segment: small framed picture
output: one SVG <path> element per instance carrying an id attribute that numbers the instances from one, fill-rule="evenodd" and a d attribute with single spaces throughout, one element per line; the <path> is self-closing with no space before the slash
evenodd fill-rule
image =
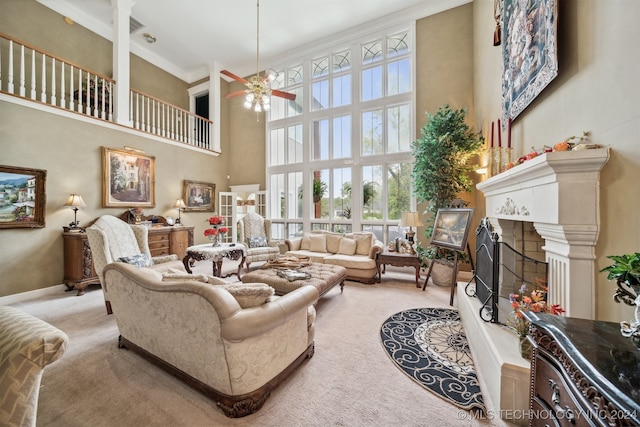
<path id="1" fill-rule="evenodd" d="M 184 180 L 183 191 L 183 199 L 186 205 L 183 211 L 209 211 L 213 212 L 215 209 L 215 184 L 211 183 L 196 181 Z"/>
<path id="2" fill-rule="evenodd" d="M 145 155 L 139 152 L 102 147 L 103 155 L 103 207 L 155 207 L 155 157 Z"/>
<path id="3" fill-rule="evenodd" d="M 456 209 L 439 209 L 435 220 L 433 232 L 431 239 L 432 245 L 460 251 L 464 251 L 466 247 L 472 217 L 474 210 L 473 208 L 460 208 Z"/>
<path id="4" fill-rule="evenodd" d="M 45 217 L 46 195 L 45 190 L 46 170 L 0 165 L 0 187 L 4 188 L 0 196 L 0 228 L 45 228 Z"/>

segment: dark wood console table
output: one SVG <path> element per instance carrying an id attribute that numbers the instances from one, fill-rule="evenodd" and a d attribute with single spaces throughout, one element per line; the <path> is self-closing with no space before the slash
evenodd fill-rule
<path id="1" fill-rule="evenodd" d="M 634 341 L 621 335 L 619 323 L 588 320 L 543 314 L 526 313 L 531 325 L 529 337 L 534 343 L 532 358 L 530 400 L 531 418 L 531 426 L 640 426 L 640 351 Z"/>
<path id="2" fill-rule="evenodd" d="M 399 267 L 414 267 L 415 271 L 416 287 L 420 287 L 419 283 L 420 277 L 420 261 L 416 254 L 392 252 L 386 250 L 376 255 L 376 264 L 378 283 L 381 283 L 381 276 L 386 270 L 386 265 L 388 264 Z M 380 270 L 382 265 L 382 271 Z"/>
<path id="3" fill-rule="evenodd" d="M 77 290 L 79 295 L 83 295 L 88 285 L 100 283 L 93 265 L 90 247 L 85 232 L 63 232 L 64 248 L 64 283 L 69 290 Z M 176 254 L 180 260 L 186 255 L 187 248 L 193 245 L 194 239 L 193 234 L 194 226 L 173 226 L 155 225 L 149 228 L 148 241 L 150 252 L 152 257 L 171 254 Z"/>

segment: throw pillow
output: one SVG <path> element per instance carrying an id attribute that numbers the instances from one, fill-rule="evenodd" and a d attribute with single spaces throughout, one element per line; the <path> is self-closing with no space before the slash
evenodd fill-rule
<path id="1" fill-rule="evenodd" d="M 357 244 L 356 250 L 356 254 L 361 255 L 368 255 L 370 251 L 373 242 L 371 233 L 354 233 L 353 237 Z"/>
<path id="2" fill-rule="evenodd" d="M 233 283 L 229 284 L 221 285 L 224 289 L 231 293 L 243 309 L 255 307 L 262 305 L 269 301 L 271 297 L 275 294 L 275 289 L 266 284 L 260 283 Z"/>
<path id="3" fill-rule="evenodd" d="M 247 244 L 249 248 L 268 247 L 267 238 L 263 236 L 260 237 L 251 237 L 247 238 Z"/>
<path id="4" fill-rule="evenodd" d="M 339 249 L 340 241 L 342 237 L 342 235 L 338 233 L 328 232 L 325 234 L 326 238 L 326 248 L 327 252 L 334 253 L 338 253 Z"/>
<path id="5" fill-rule="evenodd" d="M 301 250 L 310 250 L 310 235 L 307 233 L 305 233 L 302 238 L 301 241 L 300 251 Z"/>
<path id="6" fill-rule="evenodd" d="M 309 250 L 313 252 L 325 253 L 326 251 L 326 238 L 324 234 L 314 234 L 310 236 L 310 248 Z"/>
<path id="7" fill-rule="evenodd" d="M 153 265 L 153 262 L 148 254 L 137 254 L 133 255 L 121 257 L 116 261 L 127 263 L 135 266 L 139 268 L 148 267 Z"/>
<path id="8" fill-rule="evenodd" d="M 356 252 L 357 242 L 351 238 L 343 237 L 340 240 L 338 253 L 341 254 L 350 255 L 354 255 Z"/>

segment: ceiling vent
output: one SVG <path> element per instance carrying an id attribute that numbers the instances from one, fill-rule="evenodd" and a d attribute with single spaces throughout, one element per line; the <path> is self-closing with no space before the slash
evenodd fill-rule
<path id="1" fill-rule="evenodd" d="M 130 34 L 132 34 L 145 26 L 143 24 L 134 18 L 132 17 L 130 17 Z"/>

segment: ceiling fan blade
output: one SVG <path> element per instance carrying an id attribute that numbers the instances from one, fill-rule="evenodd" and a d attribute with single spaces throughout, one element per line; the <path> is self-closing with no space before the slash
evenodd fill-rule
<path id="1" fill-rule="evenodd" d="M 296 95 L 295 94 L 273 89 L 275 90 L 271 90 L 271 94 L 274 96 L 275 96 L 287 99 L 292 101 L 296 99 Z"/>
<path id="2" fill-rule="evenodd" d="M 248 92 L 245 90 L 241 90 L 239 91 L 233 92 L 226 95 L 225 96 L 226 99 L 241 95 L 244 95 Z"/>
<path id="3" fill-rule="evenodd" d="M 222 70 L 221 73 L 237 81 L 246 85 L 250 83 L 249 82 L 243 78 L 236 75 L 226 70 Z"/>

